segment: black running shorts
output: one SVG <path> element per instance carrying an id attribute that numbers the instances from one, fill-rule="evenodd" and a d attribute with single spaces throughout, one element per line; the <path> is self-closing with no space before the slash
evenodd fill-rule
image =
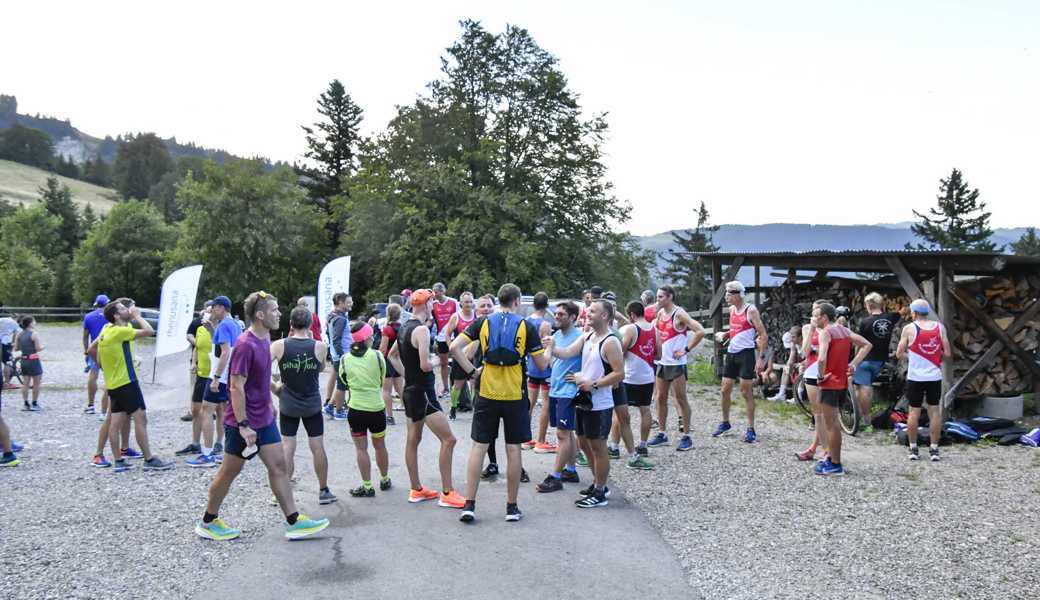
<path id="1" fill-rule="evenodd" d="M 307 417 L 294 417 L 288 416 L 283 413 L 279 412 L 279 427 L 282 436 L 291 437 L 296 437 L 301 421 L 309 438 L 322 437 L 324 430 L 324 421 L 322 412 L 320 410 L 316 413 Z"/>
<path id="2" fill-rule="evenodd" d="M 727 378 L 733 380 L 739 379 L 746 380 L 753 380 L 755 377 L 755 366 L 756 360 L 754 348 L 747 348 L 734 353 L 727 353 L 725 357 L 725 362 L 723 374 L 723 378 Z"/>
<path id="3" fill-rule="evenodd" d="M 629 406 L 640 407 L 650 406 L 652 403 L 654 383 L 640 384 L 634 384 L 624 383 L 624 387 Z"/>
<path id="4" fill-rule="evenodd" d="M 529 441 L 532 437 L 530 423 L 529 403 L 524 400 L 514 400 L 508 401 L 487 399 L 479 396 L 474 401 L 471 433 L 471 437 L 474 442 L 484 444 L 489 444 L 497 437 L 500 420 L 503 425 L 506 444 L 519 444 Z"/>
<path id="5" fill-rule="evenodd" d="M 921 408 L 925 402 L 930 406 L 938 406 L 941 393 L 942 381 L 929 381 L 925 382 L 913 381 L 906 381 L 906 396 L 910 406 L 914 408 Z"/>

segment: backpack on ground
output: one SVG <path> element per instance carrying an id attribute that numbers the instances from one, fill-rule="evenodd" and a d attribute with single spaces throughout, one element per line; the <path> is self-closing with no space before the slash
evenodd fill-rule
<path id="1" fill-rule="evenodd" d="M 487 348 L 484 354 L 484 362 L 490 364 L 498 366 L 514 366 L 520 364 L 522 356 L 517 347 L 526 348 L 526 341 L 527 328 L 522 326 L 525 322 L 523 318 L 516 314 L 507 312 L 500 312 L 487 316 L 485 323 L 487 330 Z"/>

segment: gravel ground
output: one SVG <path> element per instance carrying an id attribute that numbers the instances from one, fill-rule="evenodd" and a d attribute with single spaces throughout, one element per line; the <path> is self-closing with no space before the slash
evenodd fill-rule
<path id="1" fill-rule="evenodd" d="M 792 455 L 808 445 L 807 421 L 771 406 L 760 412 L 756 429 L 760 442 L 747 446 L 736 434 L 713 440 L 709 434 L 720 417 L 717 388 L 692 386 L 695 450 L 685 455 L 674 452 L 675 431 L 669 432 L 673 446 L 650 451 L 657 468 L 647 473 L 615 468 L 611 472 L 628 499 L 641 506 L 659 531 L 678 553 L 694 593 L 704 597 L 741 598 L 925 597 L 962 598 L 1031 597 L 1040 591 L 1040 532 L 1035 526 L 1040 507 L 1040 453 L 1025 447 L 944 446 L 942 463 L 909 462 L 903 449 L 882 432 L 846 440 L 842 460 L 850 472 L 842 478 L 814 477 L 808 464 L 798 462 Z M 745 426 L 743 410 L 734 412 L 734 431 Z"/>

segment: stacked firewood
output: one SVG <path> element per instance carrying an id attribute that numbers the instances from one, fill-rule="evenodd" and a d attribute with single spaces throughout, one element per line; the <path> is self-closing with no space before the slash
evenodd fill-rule
<path id="1" fill-rule="evenodd" d="M 885 298 L 887 311 L 899 313 L 902 317 L 892 341 L 890 352 L 894 354 L 898 340 L 898 331 L 910 320 L 909 305 L 911 300 L 893 278 L 873 280 L 831 277 L 787 283 L 770 290 L 760 309 L 773 348 L 782 349 L 781 336 L 793 326 L 807 324 L 813 300 L 823 299 L 837 306 L 846 306 L 851 310 L 850 326 L 855 330 L 860 320 L 867 315 L 862 298 L 875 290 Z M 977 279 L 957 282 L 957 288 L 968 294 L 999 327 L 1006 330 L 1040 292 L 1040 275 L 1029 274 Z M 959 378 L 988 350 L 995 341 L 974 315 L 957 301 L 950 299 L 955 310 L 953 319 L 954 377 Z M 1006 394 L 1023 392 L 1032 386 L 1032 378 L 1016 361 L 1012 352 L 1005 348 L 991 365 L 969 383 L 963 394 Z M 1011 338 L 1027 352 L 1034 353 L 1040 348 L 1040 317 L 1036 317 Z"/>

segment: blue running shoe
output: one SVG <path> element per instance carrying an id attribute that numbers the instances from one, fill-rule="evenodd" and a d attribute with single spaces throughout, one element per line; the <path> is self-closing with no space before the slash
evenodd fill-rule
<path id="1" fill-rule="evenodd" d="M 657 432 L 655 436 L 648 440 L 646 445 L 649 447 L 655 447 L 660 446 L 669 445 L 670 442 L 668 436 L 662 432 Z"/>
<path id="2" fill-rule="evenodd" d="M 694 448 L 693 444 L 692 439 L 689 435 L 684 435 L 680 440 L 676 449 L 678 451 L 689 451 Z"/>
<path id="3" fill-rule="evenodd" d="M 217 466 L 215 457 L 212 455 L 201 454 L 194 459 L 187 460 L 186 462 L 190 467 L 197 468 L 212 468 Z"/>
<path id="4" fill-rule="evenodd" d="M 17 443 L 12 440 L 11 442 L 11 446 L 12 452 L 19 453 L 23 451 L 24 450 L 24 446 Z"/>
<path id="5" fill-rule="evenodd" d="M 832 463 L 829 457 L 823 461 L 818 462 L 814 469 L 815 474 L 823 476 L 838 475 L 844 475 L 844 470 L 841 464 L 836 465 Z"/>
<path id="6" fill-rule="evenodd" d="M 754 443 L 757 438 L 754 428 L 748 427 L 742 440 L 747 443 Z"/>
<path id="7" fill-rule="evenodd" d="M 113 472 L 118 473 L 125 472 L 134 468 L 134 465 L 130 463 L 125 459 L 118 459 L 113 462 Z"/>
<path id="8" fill-rule="evenodd" d="M 195 530 L 196 534 L 203 538 L 218 541 L 227 541 L 239 537 L 241 531 L 229 526 L 222 520 L 218 518 L 210 523 L 201 522 L 196 525 Z"/>
<path id="9" fill-rule="evenodd" d="M 143 459 L 143 454 L 136 450 L 132 448 L 127 448 L 122 451 L 122 457 L 126 459 Z"/>
<path id="10" fill-rule="evenodd" d="M 334 415 L 334 409 L 333 405 L 330 403 L 324 406 L 323 411 L 328 417 L 332 418 Z"/>
<path id="11" fill-rule="evenodd" d="M 219 442 L 216 442 L 213 447 L 212 454 L 217 455 L 222 455 L 224 451 L 223 443 Z"/>
<path id="12" fill-rule="evenodd" d="M 719 423 L 716 429 L 712 434 L 712 437 L 718 437 L 729 432 L 732 428 L 731 424 L 727 421 L 723 421 Z"/>
<path id="13" fill-rule="evenodd" d="M 347 411 L 343 409 L 339 409 L 341 410 L 336 410 L 334 414 L 333 419 L 337 421 L 347 421 Z"/>

